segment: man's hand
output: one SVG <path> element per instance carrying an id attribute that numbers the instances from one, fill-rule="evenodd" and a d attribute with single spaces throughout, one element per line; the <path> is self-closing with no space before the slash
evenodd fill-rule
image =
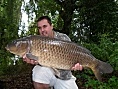
<path id="1" fill-rule="evenodd" d="M 76 64 L 72 67 L 72 70 L 77 71 L 75 70 L 80 70 L 80 72 L 83 68 L 81 67 L 83 66 L 78 63 Z"/>
<path id="2" fill-rule="evenodd" d="M 35 60 L 31 59 L 29 59 L 25 56 L 27 55 L 23 55 L 23 61 L 27 62 L 25 63 L 33 64 L 34 65 L 39 63 Z"/>

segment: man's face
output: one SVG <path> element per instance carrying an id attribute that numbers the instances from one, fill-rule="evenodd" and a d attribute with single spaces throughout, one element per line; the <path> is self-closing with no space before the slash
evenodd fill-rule
<path id="1" fill-rule="evenodd" d="M 52 31 L 53 27 L 53 26 L 49 24 L 47 20 L 45 19 L 42 20 L 37 23 L 39 33 L 41 34 L 39 35 L 50 37 L 54 37 L 53 34 L 53 29 Z"/>

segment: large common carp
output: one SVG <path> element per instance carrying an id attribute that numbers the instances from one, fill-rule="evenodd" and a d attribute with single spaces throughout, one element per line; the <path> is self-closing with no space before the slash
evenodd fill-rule
<path id="1" fill-rule="evenodd" d="M 10 43 L 6 46 L 6 49 L 12 53 L 18 55 L 22 57 L 25 53 L 27 57 L 31 59 L 37 60 L 40 65 L 50 67 L 54 69 L 71 70 L 71 69 L 76 63 L 80 63 L 83 67 L 83 68 L 87 67 L 91 69 L 94 73 L 96 77 L 100 82 L 101 80 L 101 73 L 111 73 L 113 70 L 110 64 L 103 62 L 97 59 L 93 56 L 89 50 L 72 42 L 61 40 L 58 39 L 45 37 L 37 35 L 33 35 L 26 37 L 15 40 Z"/>

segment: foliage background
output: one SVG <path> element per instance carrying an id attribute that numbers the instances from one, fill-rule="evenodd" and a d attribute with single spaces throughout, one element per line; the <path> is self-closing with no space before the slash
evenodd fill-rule
<path id="1" fill-rule="evenodd" d="M 78 72 L 73 72 L 73 74 L 77 77 L 77 81 L 78 86 L 82 89 L 115 89 L 118 87 L 118 33 L 118 1 L 116 0 L 62 0 L 29 0 L 29 3 L 24 0 L 1 0 L 0 3 L 0 76 L 1 74 L 0 81 L 0 87 L 7 87 L 4 89 L 18 89 L 24 86 L 24 89 L 28 89 L 30 88 L 26 86 L 31 85 L 30 89 L 32 87 L 33 87 L 31 82 L 31 72 L 33 65 L 31 65 L 24 63 L 21 59 L 6 51 L 5 48 L 6 44 L 11 41 L 20 37 L 26 36 L 29 35 L 33 35 L 37 33 L 36 22 L 37 18 L 43 15 L 48 15 L 52 20 L 54 26 L 57 32 L 58 31 L 67 34 L 72 40 L 72 41 L 82 45 L 90 50 L 94 56 L 100 60 L 110 63 L 113 67 L 114 68 L 114 72 L 110 74 L 104 74 L 103 77 L 103 83 L 98 82 L 94 77 L 93 73 L 89 70 L 84 70 L 78 74 Z M 26 23 L 22 24 L 22 18 L 23 16 L 21 10 L 22 9 L 27 13 L 28 17 L 28 21 L 29 25 L 28 29 L 24 27 Z M 23 85 L 24 83 L 19 82 L 17 83 L 14 83 L 19 80 L 17 79 L 20 78 L 23 82 L 23 79 L 27 79 L 31 83 L 25 82 L 26 85 Z M 13 83 L 11 88 L 8 82 L 9 82 Z M 28 79 L 27 77 L 23 75 L 27 75 Z M 16 80 L 16 81 L 11 80 L 13 79 Z M 22 77 L 18 77 L 19 76 L 24 76 Z M 17 77 L 11 76 L 13 75 Z"/>

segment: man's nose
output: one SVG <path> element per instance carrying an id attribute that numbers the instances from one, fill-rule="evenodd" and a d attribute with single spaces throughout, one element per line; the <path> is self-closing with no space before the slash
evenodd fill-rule
<path id="1" fill-rule="evenodd" d="M 44 31 L 44 28 L 41 28 L 41 31 Z"/>

